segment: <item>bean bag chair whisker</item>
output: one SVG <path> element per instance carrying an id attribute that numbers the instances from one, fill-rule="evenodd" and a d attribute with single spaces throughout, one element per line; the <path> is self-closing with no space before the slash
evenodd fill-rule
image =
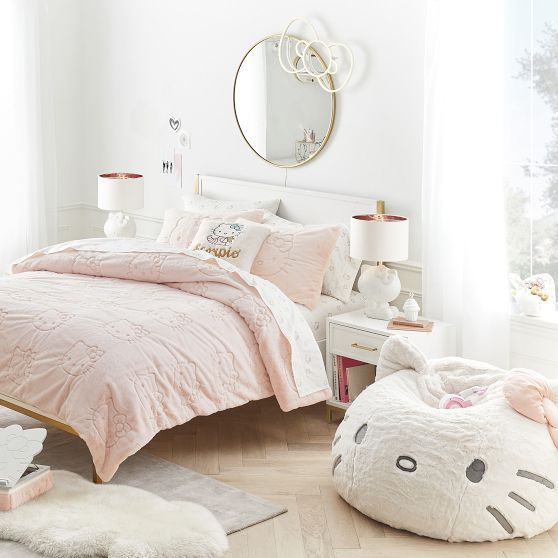
<path id="1" fill-rule="evenodd" d="M 377 367 L 376 382 L 363 391 L 350 407 L 335 436 L 332 447 L 332 474 L 336 489 L 345 500 L 363 513 L 390 526 L 434 538 L 452 541 L 493 541 L 518 537 L 532 537 L 551 528 L 558 520 L 558 381 L 549 380 L 533 371 L 518 369 L 507 371 L 480 362 L 454 357 L 428 361 L 405 337 L 393 336 L 384 343 Z M 440 408 L 451 394 L 479 393 L 476 401 L 465 401 L 463 408 Z"/>

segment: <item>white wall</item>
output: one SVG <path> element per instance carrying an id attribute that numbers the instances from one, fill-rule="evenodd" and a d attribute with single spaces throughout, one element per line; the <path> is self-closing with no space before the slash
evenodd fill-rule
<path id="1" fill-rule="evenodd" d="M 76 204 L 83 201 L 84 191 L 81 180 L 83 175 L 84 155 L 83 145 L 86 126 L 84 115 L 87 111 L 82 98 L 83 84 L 81 78 L 81 73 L 84 62 L 82 55 L 83 44 L 81 37 L 82 20 L 78 2 L 72 2 L 68 0 L 48 0 L 46 3 L 45 24 L 50 44 L 49 52 L 50 56 L 49 66 L 53 73 L 50 85 L 52 89 L 55 115 L 54 115 L 58 184 L 58 205 Z"/>
<path id="2" fill-rule="evenodd" d="M 75 204 L 96 205 L 96 177 L 99 172 L 122 170 L 141 172 L 146 176 L 146 205 L 142 215 L 160 217 L 165 207 L 180 206 L 180 193 L 160 181 L 161 130 L 170 115 L 182 118 L 183 127 L 191 133 L 192 148 L 184 160 L 184 182 L 188 188 L 195 173 L 211 174 L 269 182 L 291 186 L 386 199 L 388 211 L 408 215 L 411 220 L 410 260 L 420 261 L 421 166 L 424 20 L 426 0 L 376 0 L 342 3 L 332 0 L 307 0 L 303 14 L 313 20 L 322 36 L 351 44 L 357 61 L 352 82 L 338 97 L 338 109 L 333 135 L 323 152 L 310 164 L 287 171 L 269 165 L 255 156 L 245 144 L 236 125 L 232 107 L 232 86 L 237 66 L 245 52 L 259 39 L 279 31 L 293 17 L 301 14 L 301 3 L 293 0 L 270 2 L 217 0 L 201 2 L 173 0 L 48 0 L 56 64 L 58 137 L 59 204 L 63 207 Z"/>

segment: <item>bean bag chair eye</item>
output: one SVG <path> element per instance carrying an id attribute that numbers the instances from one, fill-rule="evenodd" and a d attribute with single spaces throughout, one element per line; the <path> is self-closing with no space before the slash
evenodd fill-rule
<path id="1" fill-rule="evenodd" d="M 558 520 L 558 411 L 556 405 L 558 382 L 548 380 L 535 372 L 518 369 L 507 371 L 479 362 L 458 358 L 447 358 L 428 361 L 406 338 L 395 336 L 385 342 L 379 359 L 375 383 L 362 392 L 348 410 L 338 429 L 332 445 L 332 474 L 336 489 L 345 500 L 363 513 L 390 526 L 430 537 L 452 541 L 493 541 L 518 537 L 532 537 L 552 527 Z M 481 395 L 469 405 L 441 408 L 440 404 L 453 394 L 465 394 L 473 391 Z"/>

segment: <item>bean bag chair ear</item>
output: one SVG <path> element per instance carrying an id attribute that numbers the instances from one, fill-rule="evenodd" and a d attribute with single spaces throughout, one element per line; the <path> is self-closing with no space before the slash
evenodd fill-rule
<path id="1" fill-rule="evenodd" d="M 378 363 L 379 379 L 360 394 L 349 408 L 335 435 L 332 447 L 332 473 L 335 488 L 347 502 L 365 514 L 390 526 L 434 538 L 453 541 L 493 541 L 518 537 L 533 537 L 551 528 L 558 520 L 558 450 L 554 443 L 557 417 L 551 403 L 557 399 L 552 383 L 538 377 L 520 377 L 487 364 L 458 358 L 428 361 L 405 339 L 394 337 L 385 341 Z M 440 398 L 450 393 L 448 386 L 466 389 L 477 385 L 488 386 L 485 395 L 471 407 L 441 410 L 438 405 Z"/>
<path id="2" fill-rule="evenodd" d="M 428 363 L 426 359 L 419 349 L 414 346 L 407 338 L 400 336 L 391 336 L 384 343 L 379 358 L 376 371 L 376 381 L 377 381 L 393 373 L 403 369 L 412 370 L 420 374 L 426 373 L 428 369 Z"/>
<path id="3" fill-rule="evenodd" d="M 541 424 L 547 425 L 549 433 L 554 444 L 558 449 L 558 408 L 555 402 L 555 394 L 548 380 L 542 375 L 531 370 L 523 369 L 513 369 L 503 383 L 503 393 L 506 400 L 511 407 L 524 416 Z"/>

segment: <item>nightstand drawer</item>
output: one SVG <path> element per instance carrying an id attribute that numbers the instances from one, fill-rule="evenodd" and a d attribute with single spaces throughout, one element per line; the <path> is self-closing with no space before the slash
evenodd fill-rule
<path id="1" fill-rule="evenodd" d="M 382 345 L 388 337 L 381 335 L 358 330 L 354 328 L 345 327 L 335 324 L 330 324 L 330 342 L 329 351 L 333 354 L 342 354 L 368 363 L 375 364 L 377 363 L 380 350 Z"/>

